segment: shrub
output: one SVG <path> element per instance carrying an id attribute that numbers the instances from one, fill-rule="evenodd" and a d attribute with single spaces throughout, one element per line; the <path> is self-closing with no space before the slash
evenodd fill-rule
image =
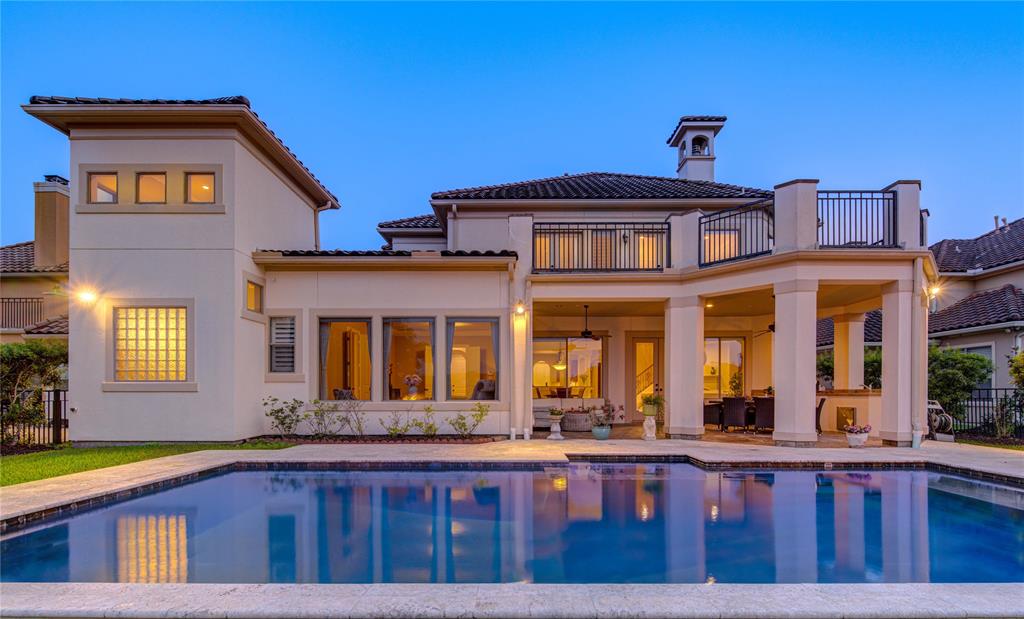
<path id="1" fill-rule="evenodd" d="M 471 408 L 472 414 L 469 416 L 462 412 L 457 413 L 454 417 L 449 420 L 449 424 L 458 436 L 464 438 L 471 436 L 487 416 L 489 413 L 490 405 L 478 402 Z"/>
<path id="2" fill-rule="evenodd" d="M 1024 351 L 1017 351 L 1016 353 L 1008 358 L 1009 373 L 1011 381 L 1018 389 L 1024 389 Z"/>
<path id="3" fill-rule="evenodd" d="M 408 413 L 402 413 L 394 410 L 391 414 L 387 424 L 383 419 L 379 420 L 382 427 L 390 438 L 397 438 L 403 436 L 408 433 L 413 424 L 409 419 Z"/>
<path id="4" fill-rule="evenodd" d="M 939 401 L 946 413 L 961 419 L 964 414 L 964 402 L 969 399 L 975 386 L 989 377 L 993 369 L 992 362 L 985 357 L 977 354 L 963 352 L 957 349 L 932 347 L 929 351 L 928 364 L 928 399 Z"/>
<path id="5" fill-rule="evenodd" d="M 362 409 L 364 402 L 350 398 L 340 400 L 339 405 L 341 413 L 340 425 L 342 428 L 347 427 L 352 433 L 361 437 L 365 435 L 365 419 L 366 413 Z"/>
<path id="6" fill-rule="evenodd" d="M 817 354 L 816 361 L 816 373 L 819 380 L 833 380 L 834 374 L 834 359 L 832 350 L 825 350 Z"/>
<path id="7" fill-rule="evenodd" d="M 411 424 L 419 430 L 423 436 L 429 437 L 433 437 L 437 435 L 439 428 L 434 418 L 434 409 L 432 405 L 428 405 L 424 407 L 422 417 L 417 419 L 412 420 Z"/>
<path id="8" fill-rule="evenodd" d="M 743 396 L 743 374 L 742 370 L 738 370 L 733 373 L 729 380 L 728 387 L 732 396 L 739 397 Z"/>
<path id="9" fill-rule="evenodd" d="M 871 388 L 882 388 L 882 351 L 880 347 L 865 347 L 864 362 L 864 386 Z"/>
<path id="10" fill-rule="evenodd" d="M 35 340 L 22 343 L 11 343 L 0 345 L 0 405 L 4 424 L 22 423 L 27 424 L 39 424 L 45 421 L 43 389 L 63 386 L 63 377 L 68 358 L 66 342 L 60 341 L 41 341 Z M 18 437 L 6 435 L 0 438 L 5 443 L 13 442 Z"/>
<path id="11" fill-rule="evenodd" d="M 304 401 L 296 399 L 283 402 L 274 396 L 264 397 L 263 404 L 266 416 L 271 419 L 271 427 L 276 429 L 282 438 L 294 434 L 297 427 L 308 415 L 303 412 Z"/>
<path id="12" fill-rule="evenodd" d="M 332 436 L 336 435 L 341 425 L 340 411 L 336 403 L 317 400 L 310 401 L 311 409 L 307 414 L 307 418 L 310 424 L 313 437 L 319 438 Z"/>

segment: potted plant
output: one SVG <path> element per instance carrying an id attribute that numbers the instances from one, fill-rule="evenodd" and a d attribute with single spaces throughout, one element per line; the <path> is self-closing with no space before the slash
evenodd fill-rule
<path id="1" fill-rule="evenodd" d="M 654 417 L 658 415 L 659 410 L 664 404 L 664 400 L 663 396 L 656 394 L 647 394 L 642 397 L 642 412 L 645 417 Z"/>
<path id="2" fill-rule="evenodd" d="M 564 409 L 553 407 L 548 410 L 549 418 L 551 419 L 550 432 L 548 438 L 550 440 L 562 440 L 563 438 L 561 431 L 561 421 L 564 415 Z"/>
<path id="3" fill-rule="evenodd" d="M 589 411 L 592 425 L 591 430 L 594 437 L 598 440 L 607 440 L 610 435 L 612 422 L 615 416 L 615 412 L 612 406 L 606 402 L 605 405 L 599 408 L 591 408 Z"/>
<path id="4" fill-rule="evenodd" d="M 844 427 L 849 448 L 863 448 L 865 445 L 872 429 L 870 425 L 859 426 L 857 425 L 851 424 Z"/>

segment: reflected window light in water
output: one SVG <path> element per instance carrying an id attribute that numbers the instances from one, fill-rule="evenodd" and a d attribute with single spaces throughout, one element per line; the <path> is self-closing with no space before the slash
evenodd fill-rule
<path id="1" fill-rule="evenodd" d="M 713 576 L 709 576 L 706 580 L 706 584 L 710 584 L 708 585 L 714 584 L 717 582 L 716 578 Z"/>
<path id="2" fill-rule="evenodd" d="M 183 583 L 188 581 L 188 527 L 185 515 L 119 516 L 116 524 L 118 572 L 118 582 L 129 583 Z"/>
<path id="3" fill-rule="evenodd" d="M 711 522 L 717 522 L 719 515 L 719 509 L 717 505 L 712 505 L 710 510 Z"/>
<path id="4" fill-rule="evenodd" d="M 552 479 L 552 486 L 555 490 L 560 491 L 566 491 L 568 484 L 567 477 L 563 476 L 559 476 Z"/>
<path id="5" fill-rule="evenodd" d="M 451 535 L 456 536 L 463 534 L 465 531 L 465 526 L 461 523 L 453 520 L 451 523 L 450 527 Z"/>
<path id="6" fill-rule="evenodd" d="M 648 521 L 650 516 L 650 511 L 648 505 L 645 503 L 641 505 L 640 514 L 640 520 L 644 522 Z"/>

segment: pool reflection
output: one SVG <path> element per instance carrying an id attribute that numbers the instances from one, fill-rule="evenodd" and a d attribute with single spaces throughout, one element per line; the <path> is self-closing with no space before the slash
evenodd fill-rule
<path id="1" fill-rule="evenodd" d="M 248 472 L 225 475 L 108 507 L 4 539 L 0 556 L 0 578 L 10 581 L 200 582 L 713 582 L 991 582 L 1024 580 L 1024 493 L 928 472 L 708 472 L 686 465 L 578 465 L 535 471 L 458 471 Z"/>

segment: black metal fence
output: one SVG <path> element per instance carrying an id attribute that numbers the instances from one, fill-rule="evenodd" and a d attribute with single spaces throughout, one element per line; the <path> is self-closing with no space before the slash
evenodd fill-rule
<path id="1" fill-rule="evenodd" d="M 63 390 L 45 390 L 39 392 L 42 408 L 42 414 L 37 422 L 27 422 L 10 418 L 8 405 L 4 405 L 0 416 L 0 435 L 5 444 L 59 444 L 66 441 L 68 424 L 67 415 L 67 392 Z M 31 393 L 26 393 L 25 397 L 29 399 L 36 397 Z"/>
<path id="2" fill-rule="evenodd" d="M 614 223 L 535 223 L 533 229 L 533 258 L 534 272 L 541 273 L 564 272 L 658 272 L 668 266 L 669 224 L 662 222 L 641 223 L 631 222 Z"/>
<path id="3" fill-rule="evenodd" d="M 962 403 L 963 415 L 954 415 L 954 431 L 958 434 L 1002 438 L 1015 438 L 1024 439 L 1024 390 L 1008 388 L 975 389 L 970 398 Z"/>
<path id="4" fill-rule="evenodd" d="M 774 206 L 771 198 L 737 207 L 704 215 L 699 218 L 699 266 L 703 267 L 750 258 L 771 253 L 774 247 Z"/>
<path id="5" fill-rule="evenodd" d="M 896 199 L 895 192 L 830 190 L 818 192 L 817 202 L 818 220 L 818 246 L 824 248 L 893 248 L 898 246 Z"/>
<path id="6" fill-rule="evenodd" d="M 43 320 L 43 298 L 22 298 L 12 297 L 0 299 L 0 328 L 8 328 L 19 329 Z"/>

